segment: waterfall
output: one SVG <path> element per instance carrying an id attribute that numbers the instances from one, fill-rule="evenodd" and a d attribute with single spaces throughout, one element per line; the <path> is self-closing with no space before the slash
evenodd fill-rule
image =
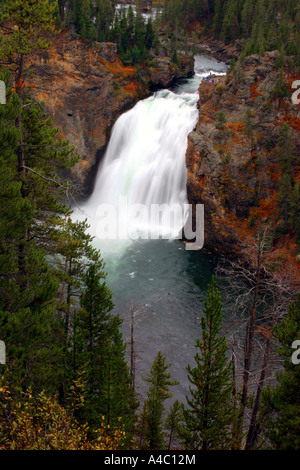
<path id="1" fill-rule="evenodd" d="M 187 214 L 186 177 L 185 156 L 188 134 L 197 122 L 197 93 L 177 93 L 167 90 L 157 92 L 149 98 L 137 103 L 134 108 L 120 116 L 113 128 L 109 144 L 103 161 L 99 168 L 93 193 L 89 199 L 82 207 L 89 220 L 94 235 L 99 238 L 99 228 L 103 227 L 103 214 L 100 209 L 108 210 L 110 206 L 117 210 L 112 212 L 112 217 L 117 216 L 117 228 L 132 238 L 157 238 L 161 236 L 168 238 L 176 237 L 184 225 Z M 110 220 L 111 227 L 115 228 L 115 221 Z M 155 215 L 152 207 L 156 208 Z M 128 210 L 124 210 L 124 203 Z"/>
<path id="2" fill-rule="evenodd" d="M 157 351 L 161 350 L 171 364 L 171 376 L 181 383 L 175 388 L 174 398 L 183 402 L 190 389 L 185 367 L 194 359 L 194 345 L 199 334 L 198 324 L 203 306 L 203 294 L 212 274 L 213 259 L 201 251 L 186 251 L 181 243 L 170 243 L 166 240 L 119 240 L 104 240 L 97 237 L 97 228 L 104 225 L 98 209 L 106 205 L 118 208 L 121 198 L 127 198 L 128 204 L 142 205 L 148 209 L 152 204 L 178 204 L 181 208 L 187 203 L 185 158 L 188 133 L 194 128 L 198 114 L 198 90 L 201 80 L 210 73 L 225 74 L 226 65 L 204 56 L 195 57 L 195 75 L 191 78 L 180 82 L 170 90 L 158 91 L 151 97 L 141 101 L 132 109 L 119 117 L 113 128 L 107 150 L 97 172 L 93 193 L 77 210 L 75 206 L 73 217 L 78 220 L 86 219 L 90 225 L 89 233 L 95 236 L 93 245 L 101 250 L 107 274 L 107 284 L 113 293 L 114 312 L 120 314 L 123 320 L 122 330 L 125 339 L 130 337 L 128 317 L 133 301 L 137 311 L 137 342 L 140 346 L 139 355 L 140 359 L 137 363 L 137 389 L 144 397 L 147 392 L 144 381 L 139 379 L 149 371 Z M 120 224 L 129 225 L 136 231 L 144 225 L 143 217 L 129 217 L 125 212 Z M 165 217 L 163 226 L 149 228 L 160 233 L 176 231 L 176 226 L 169 226 Z M 183 216 L 179 214 L 176 223 L 180 227 Z"/>
<path id="3" fill-rule="evenodd" d="M 159 90 L 150 97 L 139 102 L 129 111 L 120 116 L 114 126 L 105 156 L 99 167 L 93 192 L 91 196 L 81 208 L 91 227 L 90 231 L 96 241 L 105 239 L 174 238 L 180 234 L 188 215 L 188 204 L 186 190 L 186 177 L 185 157 L 188 133 L 193 129 L 197 121 L 198 87 L 202 78 L 210 73 L 211 69 L 209 59 L 201 60 L 202 69 L 197 71 L 193 79 L 188 80 L 173 90 Z M 106 230 L 111 233 L 107 236 L 102 234 Z"/>

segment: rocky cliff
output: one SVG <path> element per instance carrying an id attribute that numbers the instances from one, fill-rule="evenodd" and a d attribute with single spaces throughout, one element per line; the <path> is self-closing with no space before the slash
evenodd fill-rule
<path id="1" fill-rule="evenodd" d="M 235 68 L 224 77 L 219 77 L 210 82 L 202 81 L 199 90 L 199 118 L 196 128 L 189 134 L 186 162 L 188 176 L 187 189 L 190 203 L 203 203 L 205 208 L 205 245 L 227 252 L 234 251 L 238 241 L 248 236 L 263 219 L 271 219 L 277 210 L 278 184 L 281 172 L 277 156 L 278 136 L 283 123 L 287 122 L 290 126 L 295 155 L 299 166 L 300 146 L 299 136 L 300 122 L 300 106 L 292 103 L 292 82 L 297 79 L 291 72 L 285 71 L 284 77 L 285 85 L 290 92 L 284 97 L 277 96 L 273 92 L 279 79 L 279 71 L 278 66 L 279 52 L 268 53 L 263 57 L 256 55 L 246 58 L 240 67 Z M 299 181 L 299 167 L 297 163 L 293 169 L 295 179 Z"/>
<path id="2" fill-rule="evenodd" d="M 164 55 L 168 51 L 161 51 L 160 56 L 153 56 L 147 66 L 137 68 L 130 66 L 124 66 L 117 54 L 117 46 L 113 43 L 98 43 L 90 44 L 77 37 L 71 37 L 67 30 L 57 35 L 49 49 L 37 54 L 32 58 L 29 71 L 33 72 L 35 85 L 32 92 L 37 99 L 44 101 L 46 110 L 53 119 L 55 125 L 60 131 L 61 135 L 73 145 L 81 158 L 72 173 L 73 178 L 78 182 L 86 183 L 88 177 L 95 173 L 95 167 L 108 141 L 111 128 L 118 116 L 126 110 L 130 108 L 140 99 L 145 97 L 149 94 L 152 87 L 168 87 L 177 77 L 191 75 L 193 71 L 193 59 L 186 56 L 180 56 L 178 65 L 174 65 L 169 58 Z"/>

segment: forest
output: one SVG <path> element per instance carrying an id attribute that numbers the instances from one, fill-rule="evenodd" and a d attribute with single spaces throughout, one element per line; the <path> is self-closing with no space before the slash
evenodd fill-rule
<path id="1" fill-rule="evenodd" d="M 300 65 L 299 34 L 300 12 L 297 0 L 202 0 L 165 0 L 157 3 L 158 12 L 153 23 L 150 17 L 146 23 L 141 14 L 134 16 L 131 4 L 127 12 L 123 11 L 120 15 L 114 15 L 115 2 L 108 0 L 85 0 L 81 1 L 59 0 L 59 9 L 56 13 L 58 24 L 73 28 L 81 37 L 91 40 L 117 42 L 120 54 L 129 60 L 132 53 L 139 56 L 140 60 L 145 60 L 145 51 L 156 45 L 160 36 L 168 40 L 173 44 L 186 34 L 191 37 L 196 36 L 199 32 L 210 35 L 214 38 L 222 40 L 226 44 L 238 39 L 244 40 L 242 56 L 283 48 L 288 56 L 293 56 L 295 64 Z M 137 12 L 141 12 L 142 0 L 136 2 Z"/>
<path id="2" fill-rule="evenodd" d="M 172 379 L 166 357 L 159 350 L 144 380 L 148 390 L 144 402 L 140 401 L 135 388 L 134 333 L 128 346 L 122 335 L 122 318 L 113 312 L 113 295 L 108 286 L 104 261 L 87 230 L 87 222 L 73 221 L 71 207 L 77 196 L 69 171 L 80 159 L 71 143 L 64 140 L 41 104 L 33 98 L 34 76 L 27 73 L 26 58 L 38 50 L 49 48 L 53 36 L 64 28 L 84 41 L 117 42 L 119 56 L 125 65 L 140 66 L 165 43 L 170 48 L 174 64 L 182 38 L 208 35 L 227 44 L 239 39 L 243 42 L 242 57 L 276 49 L 294 65 L 297 74 L 300 64 L 300 7 L 297 0 L 166 0 L 160 3 L 156 19 L 145 21 L 141 15 L 141 2 L 136 2 L 136 14 L 131 5 L 126 12 L 116 13 L 115 1 L 108 0 L 1 0 L 0 5 L 0 79 L 6 85 L 6 103 L 0 106 L 0 339 L 6 345 L 6 364 L 0 364 L 0 450 L 162 450 L 166 449 L 199 450 L 299 450 L 300 370 L 298 355 L 291 345 L 300 340 L 300 295 L 269 267 L 270 235 L 267 229 L 258 231 L 256 241 L 239 259 L 253 260 L 253 266 L 234 261 L 220 269 L 221 281 L 213 277 L 207 288 L 195 351 L 195 364 L 186 365 L 191 392 L 183 404 L 176 399 L 168 409 L 166 405 L 177 382 Z M 300 233 L 299 210 L 299 186 L 292 171 L 294 151 L 290 144 L 288 126 L 284 126 L 279 137 L 278 158 L 283 170 L 278 205 L 282 220 L 281 233 L 294 232 L 299 244 Z M 222 283 L 233 280 L 230 287 L 245 316 L 242 382 L 237 385 L 235 373 L 235 359 L 222 332 L 224 309 L 221 292 Z M 265 367 L 275 343 L 282 364 L 274 386 L 265 386 Z M 255 378 L 252 373 L 256 344 L 253 331 L 258 339 L 262 364 Z M 284 86 L 279 82 L 277 93 L 284 93 Z M 128 364 L 126 353 L 128 347 L 132 355 Z M 134 311 L 130 324 L 134 331 Z M 240 294 L 241 285 L 245 286 L 245 294 Z"/>

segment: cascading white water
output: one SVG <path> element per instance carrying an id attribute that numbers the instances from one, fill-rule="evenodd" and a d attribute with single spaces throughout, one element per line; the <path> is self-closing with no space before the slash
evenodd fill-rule
<path id="1" fill-rule="evenodd" d="M 131 110 L 120 117 L 114 127 L 105 158 L 97 179 L 92 197 L 88 200 L 87 210 L 95 215 L 101 204 L 112 204 L 118 208 L 122 197 L 126 199 L 128 208 L 138 204 L 143 205 L 146 210 L 124 214 L 120 214 L 120 224 L 127 224 L 132 235 L 139 232 L 151 236 L 175 236 L 183 226 L 185 221 L 184 204 L 187 204 L 186 195 L 186 186 L 185 155 L 188 132 L 194 127 L 197 117 L 196 109 L 194 105 L 195 97 L 189 94 L 177 95 L 169 91 L 159 91 L 153 96 L 140 102 Z M 150 220 L 152 204 L 165 205 L 162 209 L 161 224 L 154 226 Z M 178 213 L 175 221 L 164 216 L 164 208 L 167 212 L 170 206 L 178 207 Z"/>
<path id="2" fill-rule="evenodd" d="M 193 79 L 180 86 L 175 91 L 165 90 L 158 91 L 152 96 L 137 103 L 134 108 L 120 116 L 113 128 L 108 147 L 103 161 L 99 168 L 93 193 L 89 199 L 81 208 L 90 225 L 90 231 L 98 245 L 101 238 L 119 239 L 124 238 L 174 238 L 180 233 L 188 215 L 186 184 L 185 154 L 187 145 L 187 135 L 194 127 L 197 121 L 198 86 L 202 78 L 208 75 L 211 70 L 210 66 L 205 67 L 201 61 L 201 70 L 197 70 Z M 105 211 L 110 206 L 117 210 L 103 219 Z M 159 217 L 153 217 L 152 207 L 159 207 Z M 110 225 L 110 235 L 103 237 L 103 229 Z"/>

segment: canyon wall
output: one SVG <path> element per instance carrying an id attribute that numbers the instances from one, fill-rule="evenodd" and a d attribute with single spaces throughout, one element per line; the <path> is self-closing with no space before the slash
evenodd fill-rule
<path id="1" fill-rule="evenodd" d="M 300 147 L 299 135 L 300 123 L 300 106 L 292 103 L 292 83 L 297 77 L 285 69 L 284 77 L 285 85 L 290 92 L 285 97 L 273 95 L 280 79 L 278 66 L 279 52 L 274 50 L 263 57 L 256 55 L 247 57 L 241 65 L 223 77 L 218 77 L 211 81 L 202 81 L 199 90 L 199 119 L 195 129 L 189 134 L 186 161 L 188 177 L 187 187 L 189 203 L 203 203 L 205 208 L 205 246 L 212 247 L 225 252 L 233 251 L 239 240 L 243 240 L 257 227 L 262 220 L 272 219 L 277 210 L 278 184 L 281 172 L 277 156 L 278 139 L 281 126 L 286 122 L 290 125 L 292 143 L 294 147 L 293 155 L 297 161 L 293 169 L 295 178 L 299 181 Z"/>

